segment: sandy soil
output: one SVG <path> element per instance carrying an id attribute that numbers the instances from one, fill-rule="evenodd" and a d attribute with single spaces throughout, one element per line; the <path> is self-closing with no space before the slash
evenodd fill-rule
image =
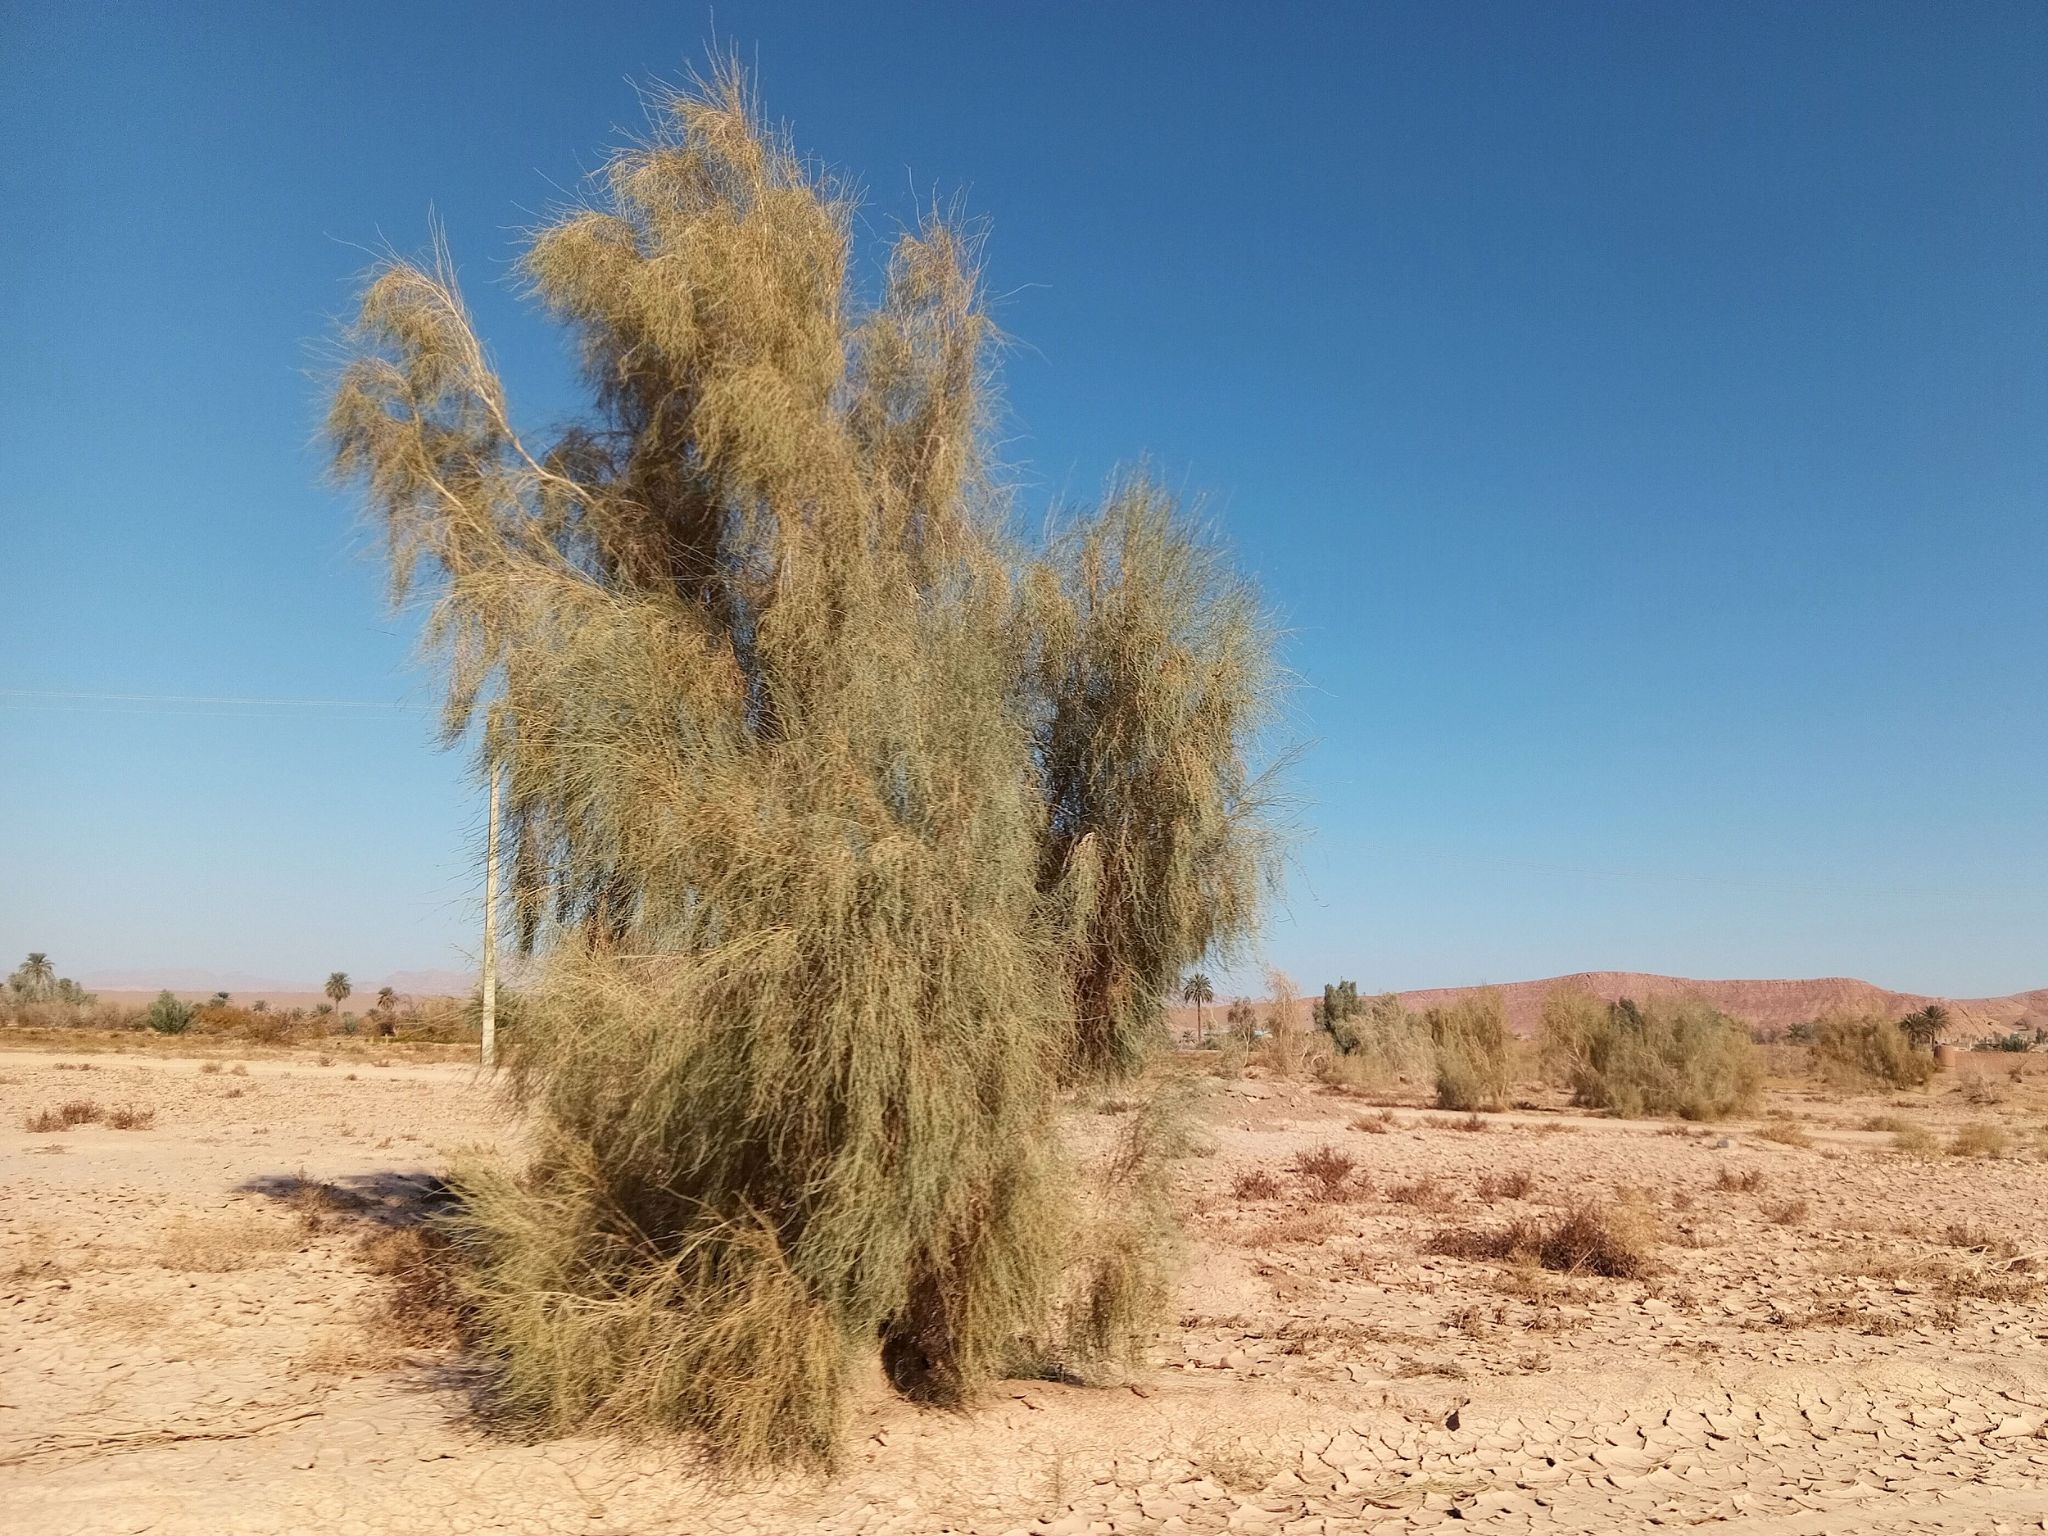
<path id="1" fill-rule="evenodd" d="M 473 1420 L 462 1362 L 392 1332 L 389 1283 L 363 1262 L 364 1235 L 414 1218 L 453 1153 L 515 1136 L 471 1068 L 366 1055 L 319 1066 L 306 1054 L 251 1060 L 0 1052 L 0 1502 L 6 1530 L 30 1533 L 712 1532 L 1352 1532 L 1463 1525 L 1498 1531 L 1610 1532 L 1711 1523 L 1724 1532 L 1986 1532 L 2048 1529 L 2048 1175 L 2040 1084 L 1995 1078 L 1967 1104 L 1965 1073 L 1895 1102 L 1774 1094 L 1811 1132 L 1810 1147 L 1765 1138 L 1756 1120 L 1699 1134 L 1543 1112 L 1486 1117 L 1482 1131 L 1408 1107 L 1382 1132 L 1353 1129 L 1360 1102 L 1264 1080 L 1214 1084 L 1205 1103 L 1216 1150 L 1185 1166 L 1191 1258 L 1158 1365 L 1134 1388 L 1091 1390 L 1020 1381 L 968 1416 L 919 1412 L 874 1389 L 862 1403 L 843 1474 L 734 1489 L 707 1486 L 675 1451 L 498 1438 Z M 1442 1230 L 1488 1231 L 1593 1194 L 1640 1203 L 1662 1222 L 1656 1273 L 1642 1281 L 1573 1277 L 1425 1252 Z M 1899 1114 L 1945 1137 L 1966 1121 L 2000 1122 L 2016 1139 L 2003 1159 L 1903 1155 L 1866 1118 Z M 25 1117 L 78 1098 L 155 1110 L 150 1129 L 23 1130 Z M 1328 1142 L 1355 1157 L 1370 1187 L 1324 1203 L 1289 1170 L 1295 1155 Z M 344 1211 L 309 1207 L 302 1178 L 355 1193 Z M 1235 1193 L 1239 1176 L 1263 1170 L 1280 1186 L 1270 1198 Z M 1518 1199 L 1495 1186 L 1520 1171 L 1534 1186 Z"/>

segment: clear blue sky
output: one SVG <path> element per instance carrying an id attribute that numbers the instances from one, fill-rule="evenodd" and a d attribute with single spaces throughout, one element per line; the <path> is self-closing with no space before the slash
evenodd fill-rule
<path id="1" fill-rule="evenodd" d="M 1714 975 L 1844 974 L 1958 996 L 2048 983 L 2048 181 L 2048 8 L 2037 4 L 716 5 L 109 6 L 17 0 L 0 8 L 6 231 L 0 234 L 0 688 L 422 703 L 432 697 L 354 509 L 320 482 L 316 350 L 373 246 L 418 249 L 437 210 L 524 415 L 556 420 L 575 403 L 567 354 L 504 283 L 520 230 L 640 120 L 635 84 L 697 63 L 714 29 L 756 66 L 767 105 L 812 153 L 862 178 L 876 231 L 953 194 L 991 221 L 990 275 L 1010 334 L 1008 451 L 1038 498 L 1090 493 L 1113 465 L 1145 453 L 1211 504 L 1288 624 L 1301 848 L 1268 947 L 1307 986 L 1345 974 L 1372 988 L 1511 979 L 1600 966 Z M 477 797 L 420 712 L 131 714 L 0 697 L 0 955 L 41 947 L 68 972 L 178 966 L 296 978 L 458 964 L 475 919 Z"/>

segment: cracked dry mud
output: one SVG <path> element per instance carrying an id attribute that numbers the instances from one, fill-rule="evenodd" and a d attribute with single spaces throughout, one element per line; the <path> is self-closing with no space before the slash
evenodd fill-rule
<path id="1" fill-rule="evenodd" d="M 1537 1112 L 1488 1117 L 1483 1134 L 1412 1107 L 1380 1134 L 1351 1129 L 1359 1102 L 1268 1081 L 1217 1084 L 1206 1102 L 1216 1151 L 1184 1165 L 1190 1257 L 1157 1366 L 1133 1387 L 1094 1390 L 1014 1382 L 970 1415 L 917 1412 L 876 1387 L 859 1404 L 846 1467 L 836 1478 L 712 1486 L 677 1451 L 577 1439 L 532 1445 L 490 1434 L 471 1419 L 461 1361 L 394 1341 L 374 1315 L 388 1293 L 356 1256 L 365 1225 L 406 1219 L 431 1173 L 462 1145 L 512 1141 L 513 1131 L 469 1068 L 283 1055 L 212 1074 L 193 1058 L 0 1053 L 0 1303 L 0 1511 L 16 1533 L 750 1532 L 1390 1532 L 1426 1528 L 1593 1533 L 1706 1525 L 1736 1533 L 1969 1533 L 2048 1529 L 2048 1187 L 2039 1084 L 1999 1080 L 1999 1104 L 1965 1104 L 1966 1070 L 1893 1108 L 1885 1098 L 1827 1101 L 1780 1086 L 1771 1106 L 1801 1114 L 1810 1148 L 1760 1138 L 1756 1120 L 1685 1136 L 1652 1125 Z M 1424 1252 L 1441 1229 L 1488 1229 L 1616 1190 L 1659 1213 L 1658 1272 L 1641 1281 L 1571 1277 Z M 2016 1138 L 2008 1158 L 1905 1157 L 1863 1120 L 1897 1112 L 1943 1136 L 1965 1121 L 2000 1121 Z M 80 1095 L 155 1107 L 154 1129 L 26 1133 L 24 1116 Z M 1334 1203 L 1309 1200 L 1288 1170 L 1294 1155 L 1327 1142 L 1353 1154 L 1373 1189 Z M 300 1172 L 360 1196 L 309 1224 L 283 1196 Z M 1273 1172 L 1275 1198 L 1238 1198 L 1238 1175 Z M 1480 1185 L 1520 1170 L 1534 1182 L 1519 1200 Z"/>

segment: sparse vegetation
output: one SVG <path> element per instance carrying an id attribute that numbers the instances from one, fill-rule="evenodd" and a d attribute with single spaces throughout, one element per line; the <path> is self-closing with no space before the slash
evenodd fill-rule
<path id="1" fill-rule="evenodd" d="M 1761 1189 L 1767 1180 L 1763 1170 L 1756 1168 L 1733 1169 L 1724 1167 L 1717 1172 L 1715 1187 L 1723 1192 L 1753 1193 Z"/>
<path id="2" fill-rule="evenodd" d="M 1748 1030 L 1697 1000 L 1657 998 L 1640 1005 L 1627 998 L 1608 1005 L 1579 990 L 1560 987 L 1546 997 L 1541 1020 L 1541 1051 L 1546 1067 L 1571 1089 L 1573 1103 L 1631 1117 L 1671 1115 L 1691 1121 L 1720 1119 L 1751 1107 L 1758 1093 L 1763 1074 Z"/>

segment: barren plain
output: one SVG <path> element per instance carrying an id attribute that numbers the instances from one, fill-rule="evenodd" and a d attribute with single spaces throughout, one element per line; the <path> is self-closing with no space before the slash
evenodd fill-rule
<path id="1" fill-rule="evenodd" d="M 383 1261 L 439 1196 L 437 1175 L 464 1146 L 516 1143 L 517 1128 L 476 1070 L 442 1050 L 368 1045 L 235 1056 L 236 1048 L 42 1039 L 0 1054 L 0 1508 L 16 1533 L 422 1532 L 773 1533 L 1391 1532 L 1443 1527 L 1592 1533 L 1708 1525 L 1731 1534 L 2048 1530 L 2048 1097 L 2037 1058 L 1970 1055 L 1924 1090 L 1849 1098 L 1778 1076 L 1759 1118 L 1706 1127 L 1592 1118 L 1525 1084 L 1523 1110 L 1468 1118 L 1261 1077 L 1201 1078 L 1202 1153 L 1180 1165 L 1188 1239 L 1175 1316 L 1143 1377 L 1113 1389 L 1019 1380 L 967 1415 L 918 1411 L 873 1384 L 836 1477 L 720 1483 L 673 1446 L 508 1439 L 475 1413 L 476 1373 Z M 1518 1220 L 1539 1228 L 1591 1198 L 1636 1223 L 1650 1267 L 1636 1279 L 1552 1271 L 1528 1259 L 1476 1257 Z M 1079 1136 L 1126 1110 L 1109 1099 L 1076 1109 Z"/>

